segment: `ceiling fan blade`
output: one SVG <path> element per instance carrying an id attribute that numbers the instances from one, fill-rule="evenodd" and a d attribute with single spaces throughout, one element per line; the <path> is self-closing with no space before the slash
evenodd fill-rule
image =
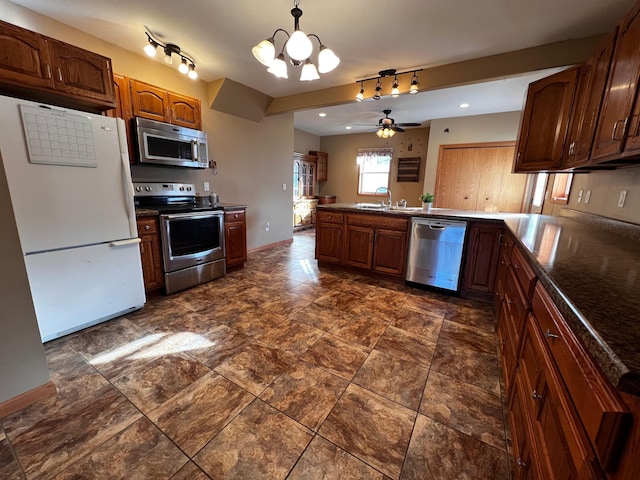
<path id="1" fill-rule="evenodd" d="M 421 123 L 411 122 L 407 122 L 409 123 L 398 123 L 395 125 L 406 127 L 414 127 L 421 126 Z"/>
<path id="2" fill-rule="evenodd" d="M 401 128 L 397 125 L 393 125 L 393 126 L 389 127 L 396 132 L 404 132 L 405 130 Z"/>

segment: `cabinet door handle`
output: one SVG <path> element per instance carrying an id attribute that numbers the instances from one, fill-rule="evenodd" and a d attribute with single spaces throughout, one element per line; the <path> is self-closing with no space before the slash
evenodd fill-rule
<path id="1" fill-rule="evenodd" d="M 624 137 L 624 134 L 628 120 L 629 116 L 623 120 L 619 120 L 614 123 L 612 134 L 612 140 L 614 141 L 618 141 L 622 140 L 622 137 L 619 138 L 617 134 L 618 132 L 618 125 L 622 123 L 623 125 L 622 134 Z"/>
<path id="2" fill-rule="evenodd" d="M 543 396 L 538 394 L 537 392 L 538 391 L 534 389 L 531 394 L 533 399 L 536 400 L 542 400 Z"/>
<path id="3" fill-rule="evenodd" d="M 147 224 L 147 225 L 144 226 L 145 231 L 146 230 L 148 230 L 152 227 L 151 226 Z"/>
<path id="4" fill-rule="evenodd" d="M 58 79 L 61 83 L 63 80 L 62 72 L 60 67 L 57 67 L 58 77 Z"/>
<path id="5" fill-rule="evenodd" d="M 46 78 L 51 79 L 52 77 L 51 68 L 49 64 L 46 64 Z"/>
<path id="6" fill-rule="evenodd" d="M 516 461 L 517 466 L 523 468 L 525 468 L 527 465 L 519 456 Z"/>
<path id="7" fill-rule="evenodd" d="M 514 263 L 514 269 L 520 269 L 520 265 L 516 263 Z"/>
<path id="8" fill-rule="evenodd" d="M 555 334 L 550 331 L 550 329 L 547 329 L 545 333 L 546 338 L 557 339 L 559 338 L 559 335 Z"/>
<path id="9" fill-rule="evenodd" d="M 504 238 L 504 234 L 499 234 L 498 239 L 498 245 L 503 246 L 504 246 L 503 240 Z"/>

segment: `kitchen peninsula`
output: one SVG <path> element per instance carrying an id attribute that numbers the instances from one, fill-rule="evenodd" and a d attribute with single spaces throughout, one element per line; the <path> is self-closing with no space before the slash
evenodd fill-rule
<path id="1" fill-rule="evenodd" d="M 588 461 L 597 462 L 595 469 L 610 473 L 620 470 L 624 479 L 636 467 L 630 466 L 633 446 L 640 435 L 638 424 L 640 385 L 640 328 L 638 322 L 640 307 L 640 226 L 566 209 L 558 216 L 492 213 L 436 209 L 427 212 L 420 209 L 393 209 L 355 204 L 319 205 L 316 247 L 316 257 L 321 267 L 353 268 L 354 263 L 348 261 L 349 231 L 367 220 L 384 234 L 393 221 L 397 232 L 405 241 L 387 255 L 396 257 L 399 265 L 404 265 L 411 216 L 460 220 L 492 226 L 499 232 L 491 252 L 470 248 L 471 233 L 467 235 L 463 280 L 478 257 L 495 259 L 492 289 L 497 319 L 498 345 L 509 408 L 509 416 L 514 438 L 514 455 L 525 467 L 531 461 L 554 463 L 553 455 L 532 454 L 529 449 L 552 452 L 556 448 L 575 448 L 581 453 L 557 454 L 576 468 Z M 554 443 L 552 432 L 562 435 L 559 445 Z M 374 234 L 371 249 L 375 252 L 377 238 Z M 403 269 L 394 277 L 401 282 Z M 626 429 L 633 423 L 629 437 Z"/>

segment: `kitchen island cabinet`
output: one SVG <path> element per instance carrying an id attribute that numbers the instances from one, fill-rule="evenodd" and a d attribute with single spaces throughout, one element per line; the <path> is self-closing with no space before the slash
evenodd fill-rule
<path id="1" fill-rule="evenodd" d="M 0 92 L 32 100 L 39 101 L 91 111 L 102 111 L 114 108 L 115 101 L 111 60 L 103 56 L 5 22 L 0 21 L 0 49 L 3 53 L 0 57 Z"/>
<path id="2" fill-rule="evenodd" d="M 164 280 L 162 264 L 162 254 L 159 231 L 158 216 L 139 216 L 137 219 L 137 226 L 139 237 L 141 241 L 140 246 L 144 284 L 146 292 L 160 290 L 164 285 Z"/>
<path id="3" fill-rule="evenodd" d="M 246 225 L 246 209 L 243 207 L 228 207 L 224 209 L 224 217 L 226 264 L 226 268 L 242 266 L 247 260 Z"/>
<path id="4" fill-rule="evenodd" d="M 471 222 L 468 227 L 469 231 L 465 249 L 467 253 L 463 271 L 462 284 L 463 295 L 489 301 L 493 298 L 495 278 L 498 265 L 498 258 L 500 250 L 500 242 L 503 235 L 503 228 L 499 223 Z"/>
<path id="5" fill-rule="evenodd" d="M 316 246 L 315 255 L 319 262 L 333 263 L 339 265 L 343 263 L 343 250 L 344 214 L 340 213 L 322 211 L 318 211 L 317 215 L 316 238 Z"/>

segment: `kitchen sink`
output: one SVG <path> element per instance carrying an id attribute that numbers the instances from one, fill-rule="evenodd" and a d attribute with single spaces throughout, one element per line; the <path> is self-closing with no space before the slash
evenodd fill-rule
<path id="1" fill-rule="evenodd" d="M 415 212 L 422 211 L 422 207 L 405 207 L 393 206 L 389 209 L 391 210 L 400 211 L 411 212 Z"/>
<path id="2" fill-rule="evenodd" d="M 389 209 L 389 207 L 385 205 L 383 205 L 379 203 L 357 203 L 356 205 L 359 209 L 380 210 L 385 210 Z"/>

